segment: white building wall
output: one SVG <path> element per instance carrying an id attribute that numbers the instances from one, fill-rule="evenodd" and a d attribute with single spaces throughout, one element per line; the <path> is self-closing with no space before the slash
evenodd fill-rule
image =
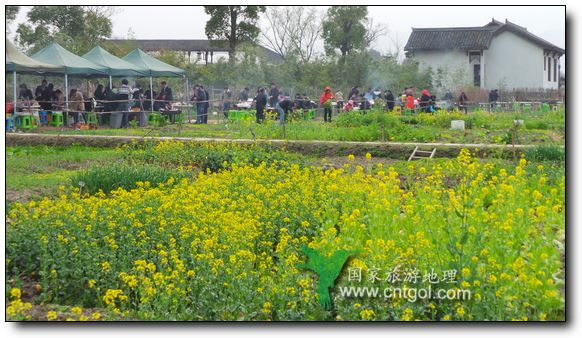
<path id="1" fill-rule="evenodd" d="M 507 31 L 494 37 L 490 45 L 489 49 L 484 52 L 486 61 L 485 70 L 484 88 L 491 89 L 498 88 L 504 86 L 508 89 L 517 88 L 557 88 L 557 82 L 544 83 L 544 75 L 547 81 L 547 74 L 544 70 L 544 57 L 542 48 L 518 36 L 511 32 Z"/>
<path id="2" fill-rule="evenodd" d="M 542 62 L 545 60 L 545 69 L 543 72 L 542 80 L 543 82 L 543 88 L 549 88 L 556 89 L 558 88 L 559 74 L 560 61 L 558 57 L 551 53 L 544 59 L 542 56 Z M 554 60 L 558 60 L 556 64 L 558 68 L 556 71 L 556 81 L 554 81 L 554 64 L 555 66 Z M 548 81 L 548 72 L 550 72 L 551 77 L 551 81 Z M 548 58 L 551 62 L 551 67 L 548 67 Z M 543 63 L 542 65 L 542 69 L 544 69 Z"/>
<path id="3" fill-rule="evenodd" d="M 414 59 L 418 61 L 422 70 L 431 66 L 433 71 L 435 74 L 438 68 L 446 69 L 449 77 L 455 78 L 455 74 L 465 74 L 464 79 L 454 79 L 459 80 L 465 84 L 473 84 L 473 65 L 469 63 L 469 57 L 465 51 L 455 50 L 432 50 L 430 51 L 418 51 L 414 52 Z"/>

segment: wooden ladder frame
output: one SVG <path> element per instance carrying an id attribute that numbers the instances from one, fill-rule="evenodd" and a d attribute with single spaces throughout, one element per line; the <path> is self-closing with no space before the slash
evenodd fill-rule
<path id="1" fill-rule="evenodd" d="M 429 151 L 419 150 L 419 146 L 416 146 L 412 153 L 408 159 L 408 161 L 412 161 L 414 159 L 432 159 L 434 156 L 436 152 L 436 147 L 431 150 L 433 151 Z M 422 154 L 427 155 L 429 156 L 417 156 L 417 154 Z"/>

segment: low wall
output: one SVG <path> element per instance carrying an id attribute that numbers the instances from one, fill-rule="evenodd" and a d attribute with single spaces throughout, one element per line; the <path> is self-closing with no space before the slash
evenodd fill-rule
<path id="1" fill-rule="evenodd" d="M 150 142 L 158 142 L 168 140 L 177 140 L 196 143 L 208 143 L 269 144 L 279 148 L 308 155 L 322 156 L 346 156 L 350 154 L 363 155 L 370 153 L 376 157 L 384 157 L 394 159 L 407 159 L 417 145 L 422 150 L 430 150 L 436 147 L 435 157 L 457 157 L 461 148 L 466 148 L 482 157 L 504 157 L 511 158 L 514 153 L 518 156 L 531 145 L 518 145 L 514 148 L 510 145 L 484 144 L 421 143 L 377 142 L 322 141 L 280 140 L 221 139 L 217 138 L 160 137 L 120 136 L 80 135 L 58 135 L 15 133 L 6 133 L 6 146 L 22 146 L 45 145 L 56 146 L 81 145 L 95 147 L 116 147 L 124 144 Z"/>

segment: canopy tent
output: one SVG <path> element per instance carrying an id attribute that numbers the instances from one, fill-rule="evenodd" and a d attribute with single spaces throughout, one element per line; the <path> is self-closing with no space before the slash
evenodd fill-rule
<path id="1" fill-rule="evenodd" d="M 64 67 L 57 65 L 38 61 L 33 59 L 17 49 L 7 38 L 6 41 L 6 49 L 5 56 L 6 72 L 30 73 L 51 74 L 51 75 L 58 74 L 64 74 Z"/>
<path id="2" fill-rule="evenodd" d="M 64 67 L 57 65 L 42 62 L 32 59 L 19 50 L 6 38 L 5 61 L 6 73 L 10 72 L 13 73 L 13 101 L 16 106 L 17 99 L 17 89 L 16 73 L 36 73 L 49 75 L 60 74 L 64 74 Z"/>
<path id="3" fill-rule="evenodd" d="M 110 79 L 110 89 L 112 85 L 112 76 L 148 76 L 147 69 L 142 69 L 135 65 L 111 54 L 100 46 L 96 46 L 90 51 L 83 55 L 84 58 L 106 68 Z"/>
<path id="4" fill-rule="evenodd" d="M 188 94 L 188 80 L 186 76 L 186 71 L 163 62 L 149 55 L 140 49 L 136 48 L 125 56 L 122 59 L 135 65 L 140 69 L 145 71 L 150 78 L 151 105 L 152 109 L 154 105 L 153 92 L 153 77 L 183 77 L 186 81 L 186 97 Z"/>
<path id="5" fill-rule="evenodd" d="M 101 77 L 107 77 L 108 75 L 106 67 L 97 64 L 74 54 L 70 52 L 55 42 L 53 42 L 30 57 L 36 60 L 56 64 L 64 67 L 65 79 L 65 101 L 68 109 L 68 75 L 77 76 L 90 77 L 94 76 Z"/>
<path id="6" fill-rule="evenodd" d="M 182 77 L 186 75 L 186 71 L 176 67 L 163 62 L 149 55 L 140 49 L 136 48 L 125 56 L 122 59 L 136 66 L 141 70 L 145 70 L 148 76 L 153 77 Z"/>
<path id="7" fill-rule="evenodd" d="M 63 66 L 67 75 L 75 75 L 88 77 L 93 76 L 97 76 L 104 77 L 108 76 L 107 68 L 103 66 L 83 58 L 70 52 L 55 42 L 53 42 L 30 57 L 36 60 Z"/>

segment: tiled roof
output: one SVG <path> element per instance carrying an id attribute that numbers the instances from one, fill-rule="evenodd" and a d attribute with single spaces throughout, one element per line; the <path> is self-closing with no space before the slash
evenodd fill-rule
<path id="1" fill-rule="evenodd" d="M 412 28 L 412 33 L 404 49 L 407 51 L 428 50 L 442 50 L 451 49 L 474 50 L 479 50 L 488 48 L 493 37 L 493 29 L 481 27 L 470 27 L 466 28 Z"/>
<path id="2" fill-rule="evenodd" d="M 445 50 L 449 49 L 472 50 L 477 50 L 488 49 L 493 37 L 505 31 L 509 31 L 547 50 L 561 54 L 565 54 L 565 50 L 527 31 L 527 29 L 506 20 L 504 24 L 496 20 L 493 20 L 485 26 L 479 27 L 461 27 L 439 28 L 412 28 L 412 32 L 404 49 L 407 53 L 422 50 Z"/>

